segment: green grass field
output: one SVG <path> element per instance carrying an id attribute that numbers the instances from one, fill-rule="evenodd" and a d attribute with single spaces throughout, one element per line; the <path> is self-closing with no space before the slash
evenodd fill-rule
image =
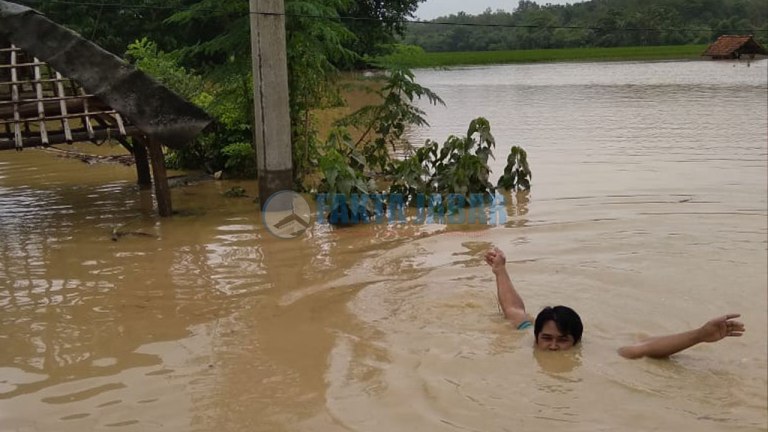
<path id="1" fill-rule="evenodd" d="M 580 61 L 662 60 L 683 59 L 698 59 L 705 49 L 707 45 L 684 45 L 679 46 L 593 48 L 550 49 L 505 51 L 465 52 L 420 52 L 398 53 L 381 58 L 382 62 L 413 68 L 429 68 L 453 66 L 545 62 Z"/>

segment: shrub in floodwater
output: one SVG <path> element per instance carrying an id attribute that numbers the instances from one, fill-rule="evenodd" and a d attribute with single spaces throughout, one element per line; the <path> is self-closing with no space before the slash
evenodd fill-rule
<path id="1" fill-rule="evenodd" d="M 493 156 L 495 142 L 489 121 L 481 117 L 472 120 L 465 136 L 449 136 L 443 144 L 428 140 L 423 147 L 414 149 L 403 138 L 407 127 L 427 125 L 423 111 L 414 105 L 414 100 L 424 97 L 432 104 L 442 103 L 441 99 L 428 89 L 415 83 L 413 74 L 408 70 L 393 68 L 388 73 L 386 80 L 378 94 L 383 103 L 362 108 L 336 124 L 322 147 L 318 160 L 321 178 L 317 191 L 322 194 L 318 198 L 329 210 L 328 221 L 335 225 L 349 225 L 368 221 L 378 208 L 375 198 L 358 203 L 353 197 L 378 195 L 379 186 L 374 179 L 379 179 L 391 195 L 401 196 L 405 205 L 431 209 L 445 214 L 454 213 L 467 206 L 475 206 L 493 201 L 496 189 L 490 179 L 489 161 Z M 509 157 L 505 174 L 499 182 L 499 188 L 521 190 L 530 188 L 530 172 L 525 151 L 516 145 Z M 353 127 L 363 132 L 361 137 L 353 140 L 349 127 Z M 403 146 L 406 154 L 405 158 L 397 159 L 393 154 Z"/>
<path id="2" fill-rule="evenodd" d="M 482 117 L 472 121 L 465 136 L 449 136 L 442 146 L 433 141 L 427 141 L 423 147 L 414 150 L 402 160 L 393 160 L 387 173 L 388 191 L 389 196 L 398 196 L 404 205 L 430 209 L 435 216 L 445 216 L 461 211 L 462 207 L 483 205 L 492 201 L 497 188 L 489 181 L 490 173 L 488 162 L 493 156 L 495 140 L 491 133 L 489 122 Z M 325 194 L 319 198 L 329 210 L 328 221 L 333 225 L 343 226 L 369 222 L 374 214 L 387 206 L 377 202 L 376 184 L 365 169 L 368 165 L 365 155 L 356 150 L 346 129 L 336 128 L 330 135 L 326 145 L 327 150 L 319 160 L 323 177 L 319 191 Z M 519 191 L 530 189 L 531 173 L 527 160 L 527 153 L 520 146 L 514 146 L 510 151 L 504 173 L 498 182 L 498 189 Z M 367 200 L 354 199 L 361 196 L 368 196 Z"/>
<path id="3" fill-rule="evenodd" d="M 394 165 L 393 181 L 390 187 L 390 193 L 398 193 L 406 196 L 409 203 L 419 205 L 414 199 L 418 194 L 430 196 L 439 195 L 445 202 L 449 195 L 460 195 L 467 198 L 464 202 L 468 204 L 471 197 L 484 196 L 486 201 L 492 201 L 495 186 L 489 181 L 490 171 L 488 160 L 493 157 L 495 140 L 490 131 L 490 123 L 482 117 L 472 120 L 465 136 L 449 136 L 441 147 L 434 141 L 428 140 L 425 145 Z"/>
<path id="4" fill-rule="evenodd" d="M 504 170 L 504 173 L 498 182 L 497 187 L 509 191 L 513 191 L 530 190 L 532 174 L 527 161 L 527 152 L 519 146 L 513 146 L 507 159 L 507 164 Z"/>

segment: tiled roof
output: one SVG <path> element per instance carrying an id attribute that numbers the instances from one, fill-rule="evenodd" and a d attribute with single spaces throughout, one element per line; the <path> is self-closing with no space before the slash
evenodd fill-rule
<path id="1" fill-rule="evenodd" d="M 760 54 L 764 54 L 766 53 L 765 49 L 756 42 L 751 35 L 722 35 L 714 43 L 710 45 L 703 55 L 706 56 L 729 56 L 733 53 L 749 43 L 756 45 L 757 50 L 753 52 Z"/>

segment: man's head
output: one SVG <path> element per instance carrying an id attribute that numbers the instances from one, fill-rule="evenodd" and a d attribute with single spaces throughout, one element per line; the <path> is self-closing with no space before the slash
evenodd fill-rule
<path id="1" fill-rule="evenodd" d="M 546 307 L 539 313 L 535 321 L 534 332 L 537 348 L 544 350 L 567 350 L 578 344 L 581 339 L 583 327 L 580 317 L 573 309 L 565 306 L 557 306 L 553 307 Z"/>

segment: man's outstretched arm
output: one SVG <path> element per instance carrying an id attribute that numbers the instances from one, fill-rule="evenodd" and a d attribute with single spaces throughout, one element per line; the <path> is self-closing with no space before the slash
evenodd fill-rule
<path id="1" fill-rule="evenodd" d="M 496 278 L 498 300 L 502 310 L 506 319 L 510 320 L 515 326 L 519 326 L 522 322 L 528 319 L 525 309 L 524 302 L 515 289 L 506 268 L 506 258 L 503 252 L 497 248 L 493 248 L 486 253 L 485 258 L 486 263 L 490 265 L 493 272 Z"/>
<path id="2" fill-rule="evenodd" d="M 728 337 L 740 337 L 745 330 L 744 323 L 735 320 L 740 314 L 729 314 L 710 320 L 699 328 L 686 332 L 670 335 L 650 338 L 636 344 L 620 348 L 618 352 L 621 356 L 631 359 L 646 357 L 657 358 L 666 358 L 676 353 L 703 342 L 715 342 Z"/>

